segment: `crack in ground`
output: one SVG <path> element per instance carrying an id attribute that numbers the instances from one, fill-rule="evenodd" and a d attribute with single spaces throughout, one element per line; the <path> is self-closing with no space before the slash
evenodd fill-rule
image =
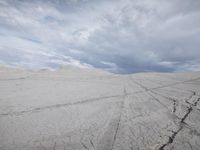
<path id="1" fill-rule="evenodd" d="M 197 105 L 200 100 L 200 98 L 198 98 L 196 102 L 195 101 L 194 106 L 198 106 Z"/>
<path id="2" fill-rule="evenodd" d="M 86 150 L 90 150 L 89 149 L 85 144 L 86 143 L 81 142 L 81 144 Z"/>
<path id="3" fill-rule="evenodd" d="M 176 100 L 173 99 L 173 113 L 177 112 L 176 111 L 176 109 L 177 103 L 176 105 Z"/>
<path id="4" fill-rule="evenodd" d="M 182 124 L 186 123 L 184 122 L 191 112 L 192 112 L 193 108 L 192 106 L 197 106 L 197 105 L 200 100 L 200 98 L 198 98 L 196 102 L 194 104 L 190 104 L 189 109 L 188 107 L 187 113 L 182 117 L 184 118 L 181 118 L 179 125 L 179 127 L 177 131 L 173 131 L 173 133 L 169 138 L 168 142 L 162 145 L 159 149 L 160 150 L 164 150 L 165 147 L 174 142 L 174 140 L 177 134 L 183 129 L 183 125 Z M 188 99 L 187 98 L 186 102 L 194 96 L 196 95 L 196 92 L 194 92 L 192 96 Z"/>
<path id="5" fill-rule="evenodd" d="M 177 105 L 177 100 L 171 97 L 166 96 L 156 92 L 151 89 L 147 89 L 150 90 L 148 91 L 156 95 L 158 95 L 167 99 L 173 102 L 173 108 L 172 112 L 175 113 L 177 108 L 176 109 Z M 191 91 L 192 93 L 192 95 L 188 98 L 186 98 L 188 99 L 184 101 L 190 105 L 197 106 L 198 101 L 200 101 L 200 97 L 194 104 L 188 102 L 188 100 L 190 100 L 193 96 L 197 95 L 195 91 Z M 153 98 L 157 99 L 154 97 L 153 97 Z"/>
<path id="6" fill-rule="evenodd" d="M 186 122 L 184 122 L 189 115 L 192 111 L 193 110 L 193 106 L 197 106 L 197 105 L 200 100 L 200 98 L 199 98 L 193 103 L 191 103 L 187 102 L 191 99 L 192 99 L 193 96 L 196 96 L 196 92 L 194 91 L 193 91 L 191 96 L 186 100 L 184 101 L 190 105 L 187 110 L 187 112 L 180 121 L 178 130 L 177 131 L 173 131 L 173 133 L 170 137 L 169 135 L 169 140 L 158 149 L 160 150 L 164 150 L 165 147 L 174 142 L 174 140 L 178 133 L 183 129 L 183 124 Z M 159 94 L 155 92 L 156 93 L 154 93 L 153 89 L 154 90 L 159 88 L 155 88 L 149 89 L 141 84 L 135 81 L 135 80 L 131 80 L 142 88 L 146 90 L 144 91 L 150 91 L 152 93 L 162 96 L 162 95 Z M 167 98 L 173 101 L 173 112 L 177 111 L 176 110 L 176 100 L 171 98 L 169 98 L 165 96 Z M 154 97 L 154 96 L 150 94 L 154 99 L 160 103 L 160 101 Z M 189 80 L 187 81 L 182 82 L 182 83 L 187 82 L 192 80 Z M 161 87 L 165 87 L 167 86 L 163 86 Z"/>

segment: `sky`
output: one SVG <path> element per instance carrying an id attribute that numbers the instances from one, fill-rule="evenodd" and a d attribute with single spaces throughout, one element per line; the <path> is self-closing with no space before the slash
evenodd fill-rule
<path id="1" fill-rule="evenodd" d="M 66 65 L 71 65 L 86 68 L 100 68 L 112 72 L 122 74 L 140 72 L 165 72 L 200 71 L 200 0 L 0 0 L 0 64 L 4 64 L 23 67 L 30 69 L 44 69 L 42 68 L 56 69 Z"/>

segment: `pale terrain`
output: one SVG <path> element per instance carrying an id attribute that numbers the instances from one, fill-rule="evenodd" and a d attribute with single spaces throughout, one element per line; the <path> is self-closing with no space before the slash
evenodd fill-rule
<path id="1" fill-rule="evenodd" d="M 66 67 L 56 71 L 40 70 L 42 71 L 31 71 L 0 66 L 0 150 L 166 150 L 170 149 L 177 150 L 200 150 L 200 73 L 141 73 L 129 75 L 117 75 L 97 70 L 81 69 L 70 67 Z"/>

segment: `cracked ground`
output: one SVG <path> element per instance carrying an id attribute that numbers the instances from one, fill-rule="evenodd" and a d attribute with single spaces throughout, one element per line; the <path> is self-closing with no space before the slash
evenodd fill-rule
<path id="1" fill-rule="evenodd" d="M 39 71 L 31 71 L 4 67 L 0 67 L 0 150 L 200 150 L 200 73 L 141 73 L 129 75 L 117 75 L 97 70 L 81 69 L 71 67 L 67 67 L 60 70 L 54 71 L 43 70 Z"/>

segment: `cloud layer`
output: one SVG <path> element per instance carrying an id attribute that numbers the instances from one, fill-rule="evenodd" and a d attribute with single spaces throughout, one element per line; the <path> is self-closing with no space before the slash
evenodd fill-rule
<path id="1" fill-rule="evenodd" d="M 20 66 L 33 69 L 48 68 L 57 68 L 64 65 L 69 64 L 81 67 L 89 67 L 100 68 L 117 73 L 128 73 L 146 71 L 159 71 L 163 72 L 182 71 L 200 71 L 200 65 L 200 1 L 196 0 L 109 0 L 99 0 L 39 0 L 33 1 L 29 0 L 25 1 L 21 0 L 2 0 L 0 3 L 0 63 Z"/>

